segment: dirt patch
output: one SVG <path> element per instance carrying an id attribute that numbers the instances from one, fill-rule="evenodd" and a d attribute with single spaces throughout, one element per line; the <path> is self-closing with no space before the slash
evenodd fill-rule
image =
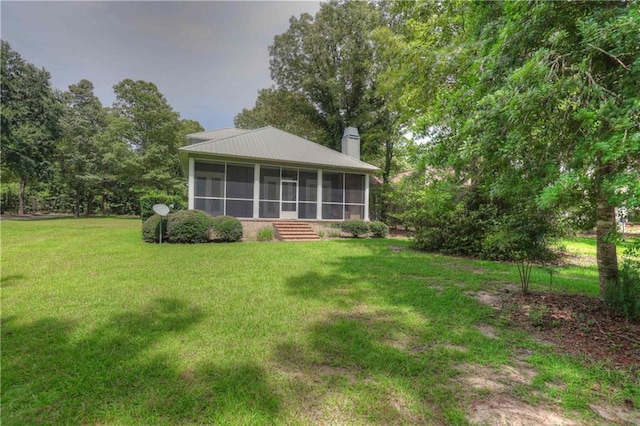
<path id="1" fill-rule="evenodd" d="M 589 408 L 602 418 L 608 421 L 613 422 L 618 424 L 622 423 L 640 425 L 640 414 L 638 411 L 632 412 L 628 405 L 625 409 L 614 407 L 607 407 L 593 404 L 589 404 Z"/>
<path id="2" fill-rule="evenodd" d="M 528 331 L 535 340 L 551 345 L 556 351 L 578 356 L 586 363 L 602 363 L 627 371 L 633 376 L 640 374 L 640 324 L 631 323 L 609 311 L 603 301 L 597 298 L 581 295 L 547 292 L 534 292 L 526 294 L 512 288 L 492 292 L 482 291 L 473 296 L 480 302 L 504 312 L 514 324 Z M 490 393 L 490 395 L 473 401 L 468 412 L 470 422 L 497 425 L 573 425 L 611 423 L 640 425 L 640 411 L 631 400 L 626 400 L 622 406 L 611 406 L 606 403 L 589 405 L 599 420 L 586 423 L 565 417 L 560 408 L 549 404 L 535 407 L 513 398 L 513 387 L 519 385 L 530 385 L 536 373 L 525 360 L 532 354 L 530 350 L 524 349 L 514 355 L 514 365 L 507 365 L 497 368 L 470 364 L 462 365 L 460 381 L 464 386 Z M 487 325 L 481 324 L 476 326 L 485 336 L 490 337 L 493 329 Z"/>
<path id="3" fill-rule="evenodd" d="M 533 406 L 513 399 L 505 395 L 499 395 L 487 400 L 478 401 L 472 405 L 470 414 L 468 420 L 473 424 L 507 425 L 512 426 L 565 425 L 579 425 L 583 424 L 567 418 L 561 415 L 555 407 L 546 408 L 541 406 Z"/>
<path id="4" fill-rule="evenodd" d="M 504 365 L 498 368 L 475 364 L 463 364 L 458 368 L 461 373 L 460 382 L 466 387 L 489 392 L 490 396 L 472 402 L 468 414 L 469 423 L 476 424 L 507 425 L 579 425 L 575 421 L 561 415 L 558 407 L 550 406 L 534 406 L 514 399 L 510 396 L 513 386 L 520 385 L 530 385 L 536 374 L 535 370 L 523 362 L 517 362 L 517 366 Z"/>
<path id="5" fill-rule="evenodd" d="M 485 324 L 479 324 L 475 326 L 484 336 L 490 339 L 498 339 L 498 337 L 495 331 L 495 328 L 489 325 Z"/>
<path id="6" fill-rule="evenodd" d="M 531 383 L 537 372 L 524 362 L 518 362 L 515 366 L 503 365 L 498 368 L 493 368 L 488 366 L 475 364 L 463 364 L 458 369 L 463 373 L 461 379 L 462 382 L 476 389 L 487 389 L 496 392 L 507 390 L 514 385 L 525 384 L 527 385 Z"/>
<path id="7" fill-rule="evenodd" d="M 533 292 L 526 294 L 519 292 L 510 292 L 503 295 L 503 305 L 509 312 L 511 320 L 540 339 L 554 343 L 559 350 L 574 355 L 578 355 L 597 363 L 603 362 L 633 372 L 640 372 L 640 324 L 629 322 L 623 318 L 612 313 L 600 299 L 582 295 L 547 292 Z"/>
<path id="8" fill-rule="evenodd" d="M 479 302 L 489 306 L 495 309 L 499 309 L 502 307 L 502 303 L 501 299 L 499 295 L 495 293 L 483 291 L 480 291 L 475 294 L 475 297 Z"/>
<path id="9" fill-rule="evenodd" d="M 388 249 L 394 252 L 397 252 L 405 250 L 405 247 L 396 245 L 392 245 L 388 246 Z"/>

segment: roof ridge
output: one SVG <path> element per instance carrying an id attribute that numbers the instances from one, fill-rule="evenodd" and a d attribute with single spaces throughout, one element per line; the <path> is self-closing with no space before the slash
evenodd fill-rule
<path id="1" fill-rule="evenodd" d="M 244 129 L 234 127 L 230 127 L 226 126 L 228 127 L 217 128 L 219 129 L 206 130 L 199 132 L 192 133 L 185 135 L 188 136 L 192 136 L 199 135 L 204 133 L 215 132 L 222 130 L 232 129 L 241 130 L 246 130 Z"/>
<path id="2" fill-rule="evenodd" d="M 252 132 L 257 129 L 246 130 L 248 129 L 241 129 L 230 127 L 226 127 L 224 128 L 218 129 L 213 131 L 228 129 L 233 129 L 244 130 L 244 132 L 236 135 L 231 135 L 223 138 L 217 139 L 210 139 L 202 141 L 182 147 L 180 148 L 189 147 L 193 147 L 201 145 L 207 143 L 214 143 L 243 135 Z M 202 133 L 207 133 L 205 132 L 199 132 Z"/>
<path id="3" fill-rule="evenodd" d="M 358 161 L 362 163 L 369 164 L 361 160 L 351 156 L 343 153 L 343 152 L 335 150 L 331 148 L 316 142 L 301 137 L 297 135 L 294 135 L 290 133 L 272 126 L 267 126 L 265 127 L 270 127 L 284 133 L 287 133 L 303 140 L 307 142 L 313 143 L 326 150 L 328 150 L 335 154 L 337 154 L 336 153 L 353 160 Z"/>

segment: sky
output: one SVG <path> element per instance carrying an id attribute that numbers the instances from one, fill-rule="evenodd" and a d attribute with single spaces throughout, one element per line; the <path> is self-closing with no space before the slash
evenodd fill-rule
<path id="1" fill-rule="evenodd" d="M 233 119 L 242 109 L 254 107 L 258 90 L 274 84 L 270 77 L 268 46 L 272 44 L 274 37 L 288 30 L 290 17 L 306 12 L 314 15 L 319 9 L 319 3 L 311 1 L 267 1 L 155 2 L 139 1 L 121 2 L 99 1 L 66 2 L 4 1 L 0 2 L 0 34 L 23 59 L 50 72 L 52 85 L 62 91 L 85 78 L 94 84 L 96 94 L 105 106 L 111 106 L 115 98 L 113 86 L 126 78 L 153 82 L 183 119 L 197 120 L 207 130 L 233 126 Z"/>

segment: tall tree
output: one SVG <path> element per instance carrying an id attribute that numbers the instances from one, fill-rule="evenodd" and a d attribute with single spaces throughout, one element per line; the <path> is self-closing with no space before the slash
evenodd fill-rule
<path id="1" fill-rule="evenodd" d="M 194 120 L 187 119 L 183 119 L 180 121 L 181 125 L 181 134 L 185 136 L 189 134 L 201 132 L 205 130 L 199 122 Z M 183 145 L 187 143 L 186 136 L 182 144 Z"/>
<path id="2" fill-rule="evenodd" d="M 184 192 L 184 184 L 178 152 L 178 148 L 183 144 L 183 127 L 180 121 L 178 113 L 173 111 L 167 100 L 158 90 L 154 83 L 127 79 L 113 86 L 116 97 L 112 110 L 115 116 L 110 131 L 114 132 L 122 140 L 136 153 L 139 170 L 139 191 L 157 190 L 172 194 Z"/>
<path id="3" fill-rule="evenodd" d="M 291 17 L 289 30 L 275 37 L 273 45 L 269 47 L 271 76 L 276 83 L 276 90 L 263 92 L 261 101 L 281 97 L 299 106 L 292 115 L 299 121 L 302 114 L 305 123 L 320 130 L 312 133 L 318 142 L 339 151 L 344 128 L 355 125 L 360 131 L 363 157 L 384 167 L 384 177 L 388 178 L 391 162 L 384 159 L 392 153 L 392 142 L 402 137 L 402 126 L 387 107 L 386 101 L 377 90 L 379 69 L 374 31 L 389 23 L 387 14 L 383 13 L 383 4 L 334 0 L 322 4 L 316 15 L 302 14 L 299 18 Z M 244 112 L 242 119 L 260 117 L 261 108 L 258 104 L 251 114 Z"/>
<path id="4" fill-rule="evenodd" d="M 1 90 L 2 96 L 1 125 L 2 165 L 9 169 L 19 177 L 20 188 L 18 214 L 24 215 L 24 201 L 25 187 L 30 180 L 42 178 L 50 172 L 52 156 L 55 150 L 55 142 L 59 135 L 58 119 L 61 113 L 61 103 L 50 85 L 50 73 L 24 61 L 18 52 L 14 51 L 6 41 L 1 41 Z"/>
<path id="5" fill-rule="evenodd" d="M 98 143 L 97 135 L 105 130 L 107 126 L 107 114 L 100 101 L 95 95 L 93 84 L 87 80 L 81 80 L 79 83 L 69 86 L 69 90 L 64 93 L 65 112 L 60 121 L 62 132 L 62 137 L 58 151 L 58 159 L 60 171 L 60 177 L 71 192 L 74 200 L 74 215 L 79 216 L 84 203 L 88 214 L 93 213 L 93 199 L 100 190 L 103 180 L 105 161 L 102 150 Z"/>
<path id="6" fill-rule="evenodd" d="M 259 90 L 255 106 L 251 109 L 244 109 L 234 119 L 234 125 L 239 128 L 254 129 L 270 125 L 274 126 L 280 129 L 314 141 L 323 140 L 324 136 L 317 119 L 317 112 L 302 94 L 273 88 Z"/>
<path id="7" fill-rule="evenodd" d="M 430 153 L 432 162 L 451 166 L 494 199 L 514 200 L 524 205 L 533 200 L 530 208 L 573 209 L 586 206 L 597 227 L 598 259 L 601 293 L 617 279 L 617 257 L 612 237 L 615 230 L 614 207 L 624 202 L 629 207 L 637 206 L 640 177 L 640 18 L 637 1 L 615 2 L 531 2 L 469 3 L 457 12 L 446 5 L 417 5 L 430 13 L 420 14 L 408 26 L 413 29 L 406 39 L 411 53 L 423 52 L 427 67 L 410 54 L 402 64 L 406 78 L 420 68 L 418 82 L 407 89 L 414 102 L 404 103 L 420 117 L 416 122 L 424 133 L 430 133 L 434 141 Z M 441 26 L 443 16 L 456 25 Z M 441 33 L 449 34 L 444 39 L 433 35 Z"/>

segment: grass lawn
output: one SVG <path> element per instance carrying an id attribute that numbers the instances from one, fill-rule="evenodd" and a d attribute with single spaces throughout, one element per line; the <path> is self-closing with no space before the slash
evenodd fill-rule
<path id="1" fill-rule="evenodd" d="M 469 260 L 412 252 L 403 239 L 369 240 L 345 239 L 304 243 L 245 243 L 189 245 L 155 245 L 142 242 L 137 219 L 71 219 L 2 221 L 2 417 L 2 425 L 57 424 L 466 424 L 474 407 L 489 401 L 496 392 L 507 399 L 588 424 L 601 420 L 588 404 L 640 407 L 639 376 L 563 355 L 512 326 L 503 314 L 475 300 L 475 292 L 518 283 L 517 269 L 513 265 Z M 598 294 L 597 271 L 594 266 L 565 268 L 554 274 L 554 290 Z M 469 371 L 488 371 L 503 379 L 509 369 L 529 372 L 529 376 L 500 389 L 471 385 Z M 549 275 L 544 270 L 533 270 L 532 289 L 549 289 Z M 488 337 L 481 327 L 490 327 L 497 338 Z"/>

